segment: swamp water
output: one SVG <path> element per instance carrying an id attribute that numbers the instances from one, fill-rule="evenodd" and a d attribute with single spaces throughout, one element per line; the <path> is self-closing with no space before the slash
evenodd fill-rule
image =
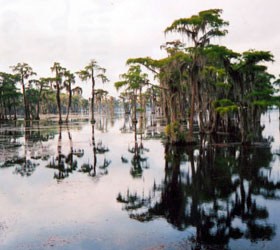
<path id="1" fill-rule="evenodd" d="M 235 143 L 225 143 L 220 140 L 207 140 L 201 145 L 194 147 L 177 147 L 166 144 L 160 135 L 162 128 L 160 120 L 148 118 L 141 126 L 146 129 L 139 130 L 136 143 L 130 119 L 121 117 L 99 117 L 94 127 L 87 121 L 72 121 L 67 127 L 64 123 L 61 127 L 54 122 L 33 123 L 29 128 L 20 123 L 0 124 L 0 249 L 154 249 L 226 249 L 279 249 L 280 243 L 280 150 L 278 112 L 273 111 L 263 117 L 264 129 L 262 142 L 250 147 L 242 147 Z"/>

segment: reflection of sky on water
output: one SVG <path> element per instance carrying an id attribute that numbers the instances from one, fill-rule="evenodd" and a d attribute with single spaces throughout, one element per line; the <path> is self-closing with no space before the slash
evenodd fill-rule
<path id="1" fill-rule="evenodd" d="M 39 140 L 32 143 L 30 138 L 24 137 L 24 128 L 20 127 L 22 134 L 17 136 L 14 143 L 23 144 L 19 147 L 1 150 L 0 166 L 9 153 L 12 158 L 26 156 L 34 162 L 39 163 L 29 177 L 16 174 L 15 169 L 20 168 L 20 164 L 0 169 L 0 249 L 43 249 L 53 247 L 63 249 L 140 249 L 163 246 L 167 249 L 184 249 L 188 246 L 185 240 L 196 234 L 196 229 L 190 226 L 184 231 L 179 231 L 164 219 L 160 218 L 144 223 L 131 219 L 123 209 L 123 205 L 115 201 L 119 193 L 126 194 L 128 190 L 132 193 L 136 192 L 144 197 L 151 195 L 151 187 L 162 182 L 165 177 L 164 170 L 165 164 L 164 147 L 161 141 L 153 139 L 143 141 L 144 147 L 150 150 L 144 152 L 149 168 L 144 169 L 140 178 L 132 178 L 130 171 L 132 154 L 127 150 L 134 146 L 134 138 L 132 133 L 120 133 L 120 129 L 123 125 L 123 119 L 115 119 L 113 128 L 108 121 L 107 128 L 108 132 L 103 132 L 95 127 L 95 144 L 101 143 L 110 150 L 102 154 L 97 154 L 96 177 L 78 171 L 83 164 L 90 164 L 93 160 L 92 137 L 92 126 L 87 122 L 70 124 L 69 129 L 72 138 L 73 152 L 83 152 L 83 156 L 74 155 L 73 159 L 77 161 L 78 168 L 62 180 L 55 180 L 53 175 L 59 171 L 45 166 L 57 158 L 57 146 L 59 134 L 59 129 L 57 125 L 53 126 L 40 126 L 40 134 L 45 137 L 51 131 L 52 135 L 46 141 Z M 269 136 L 273 130 L 274 141 L 272 145 L 272 152 L 277 153 L 280 148 L 279 143 L 278 112 L 272 112 L 270 124 L 268 114 L 262 118 L 266 125 L 264 135 Z M 258 197 L 258 205 L 266 207 L 270 216 L 265 221 L 280 228 L 279 217 L 279 200 L 269 200 Z M 279 235 L 278 230 L 272 242 L 253 243 L 244 239 L 230 242 L 232 248 L 260 248 L 272 249 L 279 244 Z M 66 156 L 71 152 L 71 141 L 69 137 L 67 128 L 63 125 L 61 136 L 62 154 Z M 264 169 L 276 180 L 280 180 L 279 171 L 279 156 L 275 154 L 271 163 L 271 170 Z M 181 175 L 185 176 L 192 171 L 188 161 L 181 163 Z M 107 169 L 107 175 L 100 167 L 103 163 L 105 158 L 111 162 Z M 243 226 L 239 218 L 232 220 L 233 225 Z M 35 158 L 43 154 L 51 155 L 48 159 L 41 159 Z M 202 206 L 206 209 L 212 204 L 205 202 Z M 122 163 L 122 157 L 128 159 L 128 163 Z M 195 149 L 195 155 L 198 156 L 199 151 Z M 38 131 L 38 127 L 34 126 L 34 131 Z M 3 126 L 0 131 L 4 132 Z M 238 178 L 233 175 L 232 179 Z M 1 133 L 1 144 L 3 138 Z"/>
<path id="2" fill-rule="evenodd" d="M 274 110 L 269 113 L 262 116 L 262 122 L 265 126 L 265 128 L 263 133 L 264 137 L 273 136 L 273 141 L 271 146 L 271 150 L 274 155 L 273 162 L 271 162 L 271 168 L 269 172 L 271 178 L 275 180 L 276 181 L 280 179 L 280 135 L 279 130 L 280 132 L 279 119 L 279 112 L 278 110 Z"/>
<path id="3" fill-rule="evenodd" d="M 27 145 L 14 149 L 14 157 L 21 157 L 25 154 L 29 158 L 33 155 L 38 155 L 39 150 L 42 154 L 46 151 L 51 153 L 49 160 L 45 161 L 39 159 L 33 161 L 41 163 L 30 176 L 23 178 L 15 173 L 16 166 L 0 169 L 0 219 L 0 223 L 6 226 L 0 232 L 1 249 L 23 248 L 27 247 L 36 248 L 53 246 L 77 249 L 76 240 L 82 248 L 92 249 L 93 245 L 97 248 L 112 249 L 119 245 L 129 249 L 129 244 L 139 244 L 139 248 L 145 246 L 141 240 L 137 243 L 134 238 L 138 232 L 142 238 L 154 238 L 151 233 L 155 231 L 154 226 L 147 230 L 146 226 L 129 219 L 126 214 L 121 211 L 121 205 L 116 202 L 118 192 L 126 191 L 129 186 L 133 186 L 137 190 L 145 191 L 145 187 L 148 189 L 156 179 L 160 180 L 162 175 L 163 157 L 163 148 L 158 141 L 144 141 L 145 146 L 151 150 L 145 153 L 149 160 L 149 164 L 154 167 L 144 172 L 142 178 L 133 181 L 129 173 L 130 164 L 122 165 L 121 156 L 129 157 L 128 146 L 133 144 L 133 136 L 129 134 L 120 134 L 121 120 L 117 120 L 114 127 L 110 129 L 110 133 L 103 133 L 95 128 L 95 141 L 97 145 L 100 141 L 111 150 L 103 155 L 97 155 L 98 160 L 97 167 L 103 163 L 104 155 L 112 162 L 108 169 L 109 174 L 92 177 L 76 171 L 67 178 L 58 182 L 53 178 L 55 170 L 43 167 L 56 155 L 58 136 L 57 131 L 53 139 L 45 142 L 36 142 L 35 146 L 28 142 L 23 135 L 16 142 Z M 93 155 L 91 137 L 91 124 L 83 123 L 77 125 L 69 125 L 73 144 L 73 151 L 84 150 L 84 156 L 80 158 L 74 156 L 79 165 L 92 162 Z M 70 151 L 70 142 L 68 136 L 67 129 L 62 127 L 62 154 L 67 155 Z M 165 224 L 166 229 L 170 227 L 164 221 L 160 221 L 155 224 Z M 162 234 L 168 239 L 170 229 Z M 40 127 L 41 134 L 49 128 Z"/>

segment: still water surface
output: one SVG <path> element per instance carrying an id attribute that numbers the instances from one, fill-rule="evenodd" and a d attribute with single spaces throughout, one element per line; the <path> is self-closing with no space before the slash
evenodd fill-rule
<path id="1" fill-rule="evenodd" d="M 139 122 L 136 142 L 130 117 L 99 117 L 94 127 L 86 120 L 73 121 L 67 125 L 58 126 L 55 122 L 32 123 L 30 127 L 26 127 L 20 122 L 0 125 L 0 249 L 185 249 L 203 248 L 208 249 L 280 249 L 280 169 L 279 164 L 280 154 L 278 112 L 271 112 L 262 118 L 265 127 L 262 141 L 255 146 L 243 147 L 236 143 L 227 143 L 224 138 L 206 138 L 201 145 L 194 147 L 177 147 L 166 144 L 161 136 L 162 120 L 148 117 L 143 123 Z"/>

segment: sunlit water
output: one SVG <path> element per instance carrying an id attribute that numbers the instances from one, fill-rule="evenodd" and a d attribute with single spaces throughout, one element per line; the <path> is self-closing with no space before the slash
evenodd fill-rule
<path id="1" fill-rule="evenodd" d="M 197 247 L 212 249 L 279 249 L 280 241 L 280 174 L 279 161 L 280 153 L 278 112 L 271 112 L 262 118 L 265 125 L 264 142 L 248 147 L 211 141 L 193 148 L 187 147 L 173 147 L 165 143 L 160 135 L 162 128 L 160 119 L 149 118 L 142 124 L 138 124 L 139 129 L 136 143 L 131 121 L 122 117 L 99 117 L 94 127 L 87 121 L 72 121 L 67 127 L 64 123 L 60 128 L 55 122 L 32 123 L 30 127 L 24 127 L 22 123 L 0 124 L 0 249 L 168 249 L 191 249 Z"/>

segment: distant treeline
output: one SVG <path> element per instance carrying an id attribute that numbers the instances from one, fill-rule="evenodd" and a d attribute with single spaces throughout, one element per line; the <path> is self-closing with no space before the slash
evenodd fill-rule
<path id="1" fill-rule="evenodd" d="M 0 72 L 0 120 L 17 119 L 18 115 L 23 115 L 25 120 L 40 120 L 40 114 L 59 114 L 59 122 L 62 123 L 62 114 L 65 112 L 66 116 L 65 120 L 67 123 L 70 112 L 89 112 L 89 104 L 93 99 L 92 106 L 95 103 L 99 109 L 103 106 L 113 107 L 115 103 L 115 98 L 109 96 L 107 91 L 100 89 L 95 89 L 93 83 L 92 97 L 88 100 L 82 97 L 82 87 L 72 87 L 75 83 L 75 74 L 79 76 L 82 80 L 86 80 L 91 79 L 95 84 L 95 78 L 101 78 L 102 82 L 109 81 L 104 74 L 105 70 L 97 65 L 96 61 L 92 60 L 89 65 L 82 70 L 74 74 L 56 62 L 51 67 L 54 77 L 39 78 L 35 76 L 37 75 L 27 63 L 19 63 L 16 65 L 10 67 L 13 73 Z M 95 75 L 97 71 L 102 71 L 102 73 Z"/>

